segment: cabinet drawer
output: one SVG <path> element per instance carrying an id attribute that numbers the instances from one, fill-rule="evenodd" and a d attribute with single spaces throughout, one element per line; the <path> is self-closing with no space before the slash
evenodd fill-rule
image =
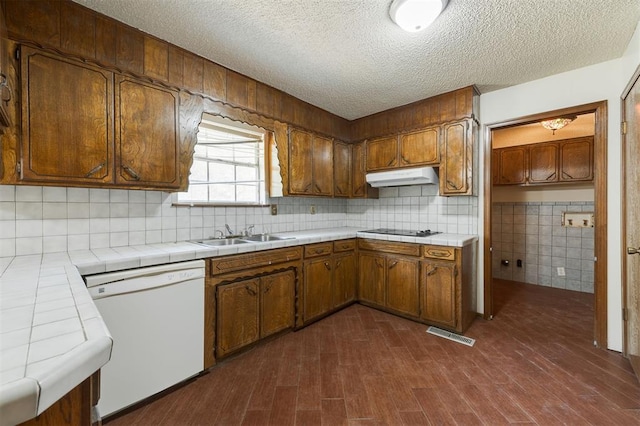
<path id="1" fill-rule="evenodd" d="M 378 251 L 389 253 L 400 254 L 411 256 L 420 256 L 420 245 L 411 243 L 406 243 L 380 240 L 358 239 L 358 249 Z"/>
<path id="2" fill-rule="evenodd" d="M 349 240 L 345 240 L 335 241 L 334 240 L 333 247 L 334 252 L 340 252 L 351 251 L 355 250 L 356 246 L 356 242 L 353 238 Z"/>
<path id="3" fill-rule="evenodd" d="M 451 261 L 455 260 L 455 254 L 456 250 L 454 247 L 438 246 L 427 246 L 429 245 L 423 247 L 424 251 L 424 257 L 429 258 L 447 260 L 451 260 Z"/>
<path id="4" fill-rule="evenodd" d="M 309 258 L 327 255 L 332 253 L 333 242 L 325 242 L 327 243 L 322 243 L 307 245 L 304 248 L 304 257 Z"/>
<path id="5" fill-rule="evenodd" d="M 277 249 L 241 255 L 235 255 L 219 258 L 210 259 L 211 271 L 211 276 L 215 276 L 220 274 L 257 267 L 271 265 L 290 261 L 300 259 L 302 254 L 300 247 L 292 247 L 294 248 Z"/>

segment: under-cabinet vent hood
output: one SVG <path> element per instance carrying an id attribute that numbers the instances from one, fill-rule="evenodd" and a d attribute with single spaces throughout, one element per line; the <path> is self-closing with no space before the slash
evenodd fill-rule
<path id="1" fill-rule="evenodd" d="M 381 187 L 398 186 L 415 185 L 438 184 L 438 177 L 433 167 L 421 167 L 417 168 L 401 169 L 381 172 L 369 173 L 366 176 L 366 181 L 373 187 Z"/>

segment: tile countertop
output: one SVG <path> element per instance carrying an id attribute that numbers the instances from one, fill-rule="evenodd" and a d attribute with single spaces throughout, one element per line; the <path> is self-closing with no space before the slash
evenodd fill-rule
<path id="1" fill-rule="evenodd" d="M 0 258 L 0 414 L 0 425 L 18 423 L 35 417 L 109 361 L 112 343 L 111 337 L 85 286 L 82 275 L 86 275 L 183 261 L 358 237 L 385 240 L 462 247 L 477 240 L 477 235 L 440 234 L 430 237 L 411 237 L 364 233 L 358 227 L 301 231 L 277 234 L 288 239 L 269 242 L 251 243 L 220 247 L 213 247 L 187 242 L 108 248 L 8 258 Z"/>

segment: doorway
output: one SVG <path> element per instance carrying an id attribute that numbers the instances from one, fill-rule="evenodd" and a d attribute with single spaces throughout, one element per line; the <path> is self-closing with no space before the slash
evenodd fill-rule
<path id="1" fill-rule="evenodd" d="M 491 212 L 494 195 L 492 186 L 493 176 L 495 167 L 492 163 L 492 150 L 494 137 L 496 131 L 537 123 L 545 119 L 563 116 L 579 116 L 589 114 L 593 114 L 594 177 L 593 182 L 594 214 L 596 218 L 594 230 L 594 249 L 595 259 L 593 276 L 594 280 L 594 346 L 607 348 L 607 260 L 606 255 L 607 193 L 606 186 L 607 166 L 606 168 L 607 150 L 606 130 L 607 126 L 607 107 L 606 102 L 600 102 L 518 118 L 507 122 L 491 124 L 486 127 L 484 152 L 485 156 L 485 167 L 484 180 L 485 184 L 484 229 L 484 315 L 487 320 L 495 314 L 493 284 L 494 275 L 492 270 L 494 254 L 492 233 Z"/>

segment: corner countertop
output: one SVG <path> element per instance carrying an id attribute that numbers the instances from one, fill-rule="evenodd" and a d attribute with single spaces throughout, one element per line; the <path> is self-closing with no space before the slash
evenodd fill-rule
<path id="1" fill-rule="evenodd" d="M 85 286 L 82 275 L 86 275 L 170 263 L 358 237 L 394 241 L 462 247 L 477 240 L 477 235 L 441 234 L 430 237 L 409 237 L 362 233 L 360 228 L 320 229 L 276 234 L 287 239 L 270 242 L 250 243 L 221 247 L 212 247 L 190 242 L 184 242 L 98 249 L 5 258 L 0 258 L 0 378 L 0 426 L 18 423 L 35 417 L 108 362 L 111 353 L 112 339 Z"/>

